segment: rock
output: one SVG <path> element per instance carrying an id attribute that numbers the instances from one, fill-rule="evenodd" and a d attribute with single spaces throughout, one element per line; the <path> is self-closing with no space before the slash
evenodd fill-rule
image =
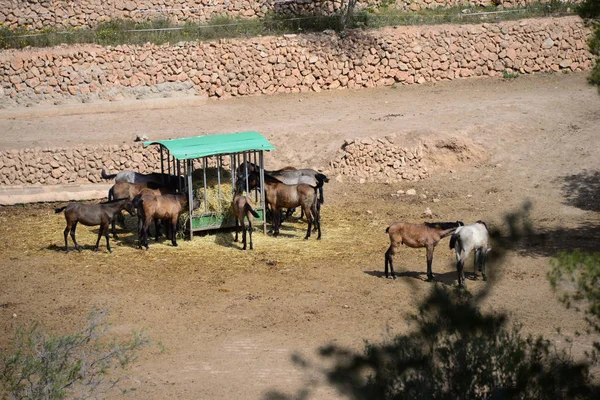
<path id="1" fill-rule="evenodd" d="M 360 184 L 363 184 L 367 181 L 363 178 L 360 178 L 359 181 Z"/>
<path id="2" fill-rule="evenodd" d="M 413 196 L 417 194 L 416 190 L 414 189 L 409 189 L 406 191 L 406 195 Z"/>
<path id="3" fill-rule="evenodd" d="M 137 134 L 135 138 L 134 137 L 134 142 L 147 141 L 148 141 L 148 137 L 144 134 Z"/>
<path id="4" fill-rule="evenodd" d="M 405 191 L 403 190 L 398 190 L 396 193 L 400 195 L 405 193 Z"/>
<path id="5" fill-rule="evenodd" d="M 427 207 L 423 213 L 423 216 L 429 217 L 429 218 L 433 217 L 433 213 L 429 207 Z"/>
<path id="6" fill-rule="evenodd" d="M 370 215 L 374 214 L 373 213 L 373 211 L 371 210 L 366 210 L 366 213 Z"/>
<path id="7" fill-rule="evenodd" d="M 440 199 L 438 198 L 434 198 L 433 201 L 435 203 L 439 203 L 440 201 Z"/>

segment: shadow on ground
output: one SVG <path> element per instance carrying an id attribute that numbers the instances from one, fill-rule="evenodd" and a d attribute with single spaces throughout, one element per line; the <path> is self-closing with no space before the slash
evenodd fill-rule
<path id="1" fill-rule="evenodd" d="M 600 171 L 594 171 L 584 170 L 576 174 L 570 175 L 563 177 L 563 193 L 565 197 L 565 204 L 587 211 L 600 211 Z"/>

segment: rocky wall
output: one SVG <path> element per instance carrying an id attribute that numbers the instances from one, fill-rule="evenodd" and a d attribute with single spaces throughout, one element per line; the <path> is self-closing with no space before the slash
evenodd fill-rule
<path id="1" fill-rule="evenodd" d="M 90 46 L 65 46 L 43 49 L 9 50 L 0 53 L 0 106 L 6 107 L 131 98 L 166 97 L 178 95 L 201 95 L 211 97 L 221 97 L 330 90 L 342 88 L 360 88 L 429 82 L 470 77 L 501 76 L 505 73 L 565 72 L 587 70 L 593 63 L 586 41 L 590 32 L 579 17 L 562 17 L 457 26 L 451 25 L 388 28 L 375 31 L 354 31 L 342 39 L 334 33 L 228 40 L 216 42 L 190 42 L 173 45 L 127 45 L 112 47 Z"/>
<path id="2" fill-rule="evenodd" d="M 228 0 L 42 0 L 0 0 L 0 25 L 12 28 L 23 28 L 34 31 L 50 28 L 92 28 L 103 22 L 116 19 L 128 19 L 139 21 L 166 18 L 176 23 L 189 22 L 204 22 L 218 15 L 227 15 L 232 17 L 249 18 L 262 17 L 269 13 L 288 15 L 311 14 L 331 15 L 342 6 L 341 0 Z M 394 1 L 380 0 L 358 0 L 357 8 L 377 8 L 384 4 L 398 9 L 415 11 L 425 9 L 463 5 L 467 7 L 497 5 L 507 7 L 522 6 L 535 0 L 398 0 Z"/>
<path id="3" fill-rule="evenodd" d="M 0 185 L 9 185 L 42 184 L 46 185 L 72 183 L 88 183 L 107 182 L 101 179 L 101 171 L 103 167 L 109 172 L 131 169 L 144 173 L 160 170 L 160 154 L 156 148 L 145 148 L 140 144 L 134 145 L 121 145 L 88 146 L 77 148 L 40 148 L 0 151 Z"/>
<path id="4" fill-rule="evenodd" d="M 403 180 L 415 181 L 429 177 L 429 171 L 425 164 L 423 157 L 423 148 L 419 146 L 411 149 L 396 145 L 393 137 L 387 136 L 383 138 L 367 138 L 352 140 L 346 140 L 330 164 L 334 174 L 349 177 L 364 183 L 366 181 L 391 182 Z"/>

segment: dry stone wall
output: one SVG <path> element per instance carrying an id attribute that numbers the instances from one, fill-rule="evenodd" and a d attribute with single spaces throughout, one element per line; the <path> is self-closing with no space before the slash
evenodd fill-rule
<path id="1" fill-rule="evenodd" d="M 334 159 L 330 164 L 334 174 L 346 176 L 361 182 L 370 181 L 380 181 L 391 182 L 403 180 L 415 181 L 429 177 L 429 171 L 425 164 L 423 157 L 423 148 L 419 146 L 412 149 L 402 147 L 395 144 L 394 138 L 385 136 L 385 138 L 367 138 L 352 140 L 346 140 Z"/>
<path id="2" fill-rule="evenodd" d="M 156 148 L 145 148 L 140 144 L 118 146 L 114 145 L 94 146 L 87 146 L 79 148 L 41 148 L 0 151 L 0 184 L 9 185 L 42 184 L 46 185 L 72 183 L 93 183 L 102 182 L 101 175 L 101 169 L 106 168 L 111 171 L 131 169 L 144 173 L 160 170 L 160 154 Z"/>
<path id="3" fill-rule="evenodd" d="M 0 186 L 7 185 L 46 185 L 76 183 L 91 183 L 108 182 L 100 177 L 103 167 L 109 174 L 124 170 L 133 170 L 143 173 L 160 172 L 160 153 L 157 146 L 144 147 L 140 142 L 129 145 L 106 145 L 86 146 L 70 148 L 37 148 L 15 149 L 0 152 Z M 227 156 L 222 158 L 222 165 L 227 170 L 230 166 L 230 160 Z M 212 167 L 216 166 L 215 158 L 209 158 L 207 166 Z M 196 162 L 194 168 L 201 168 L 201 162 Z"/>
<path id="4" fill-rule="evenodd" d="M 48 28 L 92 28 L 103 22 L 115 19 L 128 19 L 139 21 L 161 18 L 167 18 L 177 23 L 186 22 L 203 22 L 217 15 L 226 15 L 234 17 L 249 18 L 261 17 L 268 13 L 275 13 L 287 15 L 310 14 L 320 14 L 331 15 L 342 6 L 341 0 L 217 0 L 83 0 L 79 1 L 69 0 L 0 0 L 0 25 L 12 28 L 25 28 L 33 31 Z M 508 7 L 521 6 L 538 0 L 397 0 L 390 5 L 398 9 L 414 11 L 439 7 L 449 7 L 458 5 L 475 6 L 498 4 Z M 387 0 L 358 0 L 357 8 L 378 8 L 382 3 L 389 4 Z"/>
<path id="5" fill-rule="evenodd" d="M 292 35 L 212 42 L 193 42 L 159 46 L 155 45 L 103 47 L 97 46 L 79 46 L 44 49 L 11 50 L 0 52 L 0 106 L 6 107 L 131 98 L 162 97 L 192 94 L 217 97 L 330 90 L 342 88 L 365 88 L 388 85 L 421 83 L 469 77 L 502 75 L 505 71 L 523 73 L 588 70 L 593 61 L 586 44 L 590 32 L 579 17 L 565 17 L 522 20 L 491 24 L 456 26 L 452 25 L 390 28 L 377 31 L 354 31 L 342 39 L 334 34 Z"/>

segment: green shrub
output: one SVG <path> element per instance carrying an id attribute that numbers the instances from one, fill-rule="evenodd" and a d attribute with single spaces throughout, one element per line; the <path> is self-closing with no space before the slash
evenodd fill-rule
<path id="1" fill-rule="evenodd" d="M 109 325 L 104 321 L 108 312 L 95 310 L 89 315 L 86 326 L 74 334 L 56 335 L 44 332 L 37 323 L 25 329 L 17 329 L 9 349 L 0 357 L 0 385 L 13 399 L 63 399 L 68 396 L 86 398 L 109 392 L 118 387 L 121 379 L 118 369 L 127 367 L 136 357 L 136 352 L 151 342 L 145 333 L 133 332 L 132 338 L 125 342 L 105 339 Z"/>

